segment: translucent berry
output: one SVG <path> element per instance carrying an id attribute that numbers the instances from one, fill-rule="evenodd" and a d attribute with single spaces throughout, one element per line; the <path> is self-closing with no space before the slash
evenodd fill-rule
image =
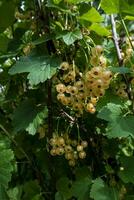
<path id="1" fill-rule="evenodd" d="M 57 155 L 56 154 L 56 148 L 52 148 L 50 151 L 50 154 L 53 156 Z"/>
<path id="2" fill-rule="evenodd" d="M 94 78 L 99 77 L 100 77 L 102 73 L 102 69 L 99 67 L 93 67 L 91 71 L 91 73 Z"/>
<path id="3" fill-rule="evenodd" d="M 74 167 L 76 163 L 75 164 L 75 160 L 69 160 L 69 165 L 73 167 Z"/>
<path id="4" fill-rule="evenodd" d="M 61 83 L 57 85 L 56 84 L 56 88 L 57 92 L 62 93 L 64 93 L 66 90 L 66 86 L 63 84 Z"/>
<path id="5" fill-rule="evenodd" d="M 78 152 L 83 151 L 83 146 L 81 145 L 77 145 L 77 150 Z"/>
<path id="6" fill-rule="evenodd" d="M 88 142 L 86 141 L 82 141 L 81 144 L 85 149 L 88 145 Z"/>
<path id="7" fill-rule="evenodd" d="M 66 70 L 69 69 L 69 63 L 67 62 L 62 62 L 60 66 L 60 67 L 62 70 Z"/>
<path id="8" fill-rule="evenodd" d="M 65 148 L 66 153 L 67 152 L 71 152 L 73 150 L 71 146 L 70 145 L 66 145 Z"/>
<path id="9" fill-rule="evenodd" d="M 103 47 L 99 45 L 98 44 L 95 48 L 97 53 L 100 54 L 103 52 Z"/>
<path id="10" fill-rule="evenodd" d="M 80 159 L 84 159 L 86 156 L 86 152 L 85 151 L 81 151 L 80 153 L 79 151 L 79 157 Z"/>
<path id="11" fill-rule="evenodd" d="M 65 145 L 65 141 L 63 137 L 59 137 L 57 140 L 57 143 L 60 147 L 60 145 L 64 146 Z"/>

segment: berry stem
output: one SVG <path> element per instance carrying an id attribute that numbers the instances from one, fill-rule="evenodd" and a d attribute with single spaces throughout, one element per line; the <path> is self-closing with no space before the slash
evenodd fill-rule
<path id="1" fill-rule="evenodd" d="M 117 52 L 117 55 L 120 68 L 121 67 L 123 63 L 123 61 L 121 53 L 119 46 L 117 33 L 116 29 L 116 25 L 114 17 L 114 15 L 109 16 L 111 17 L 111 21 L 112 29 L 114 44 Z M 131 84 L 130 84 L 128 79 L 126 75 L 124 73 L 123 77 L 125 82 L 127 86 L 127 92 L 129 100 L 131 100 L 133 105 L 132 104 L 133 110 L 134 112 L 134 99 L 132 91 Z"/>
<path id="2" fill-rule="evenodd" d="M 81 139 L 80 135 L 79 126 L 77 122 L 77 126 L 78 136 L 78 141 L 79 143 Z"/>
<path id="3" fill-rule="evenodd" d="M 122 64 L 123 60 L 121 54 L 121 52 L 119 46 L 117 33 L 116 29 L 116 25 L 114 17 L 114 15 L 109 16 L 111 17 L 111 21 L 112 27 L 113 38 L 115 46 L 117 53 L 118 60 L 120 67 Z"/>
<path id="4" fill-rule="evenodd" d="M 131 47 L 133 50 L 134 52 L 134 47 L 130 38 L 130 36 L 128 30 L 124 21 L 121 15 L 120 14 L 121 22 L 122 24 L 127 36 L 130 43 Z"/>

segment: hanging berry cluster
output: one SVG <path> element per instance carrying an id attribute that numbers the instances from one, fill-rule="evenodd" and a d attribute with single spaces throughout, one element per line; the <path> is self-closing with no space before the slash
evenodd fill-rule
<path id="1" fill-rule="evenodd" d="M 103 49 L 101 46 L 97 46 L 93 48 L 92 47 L 90 61 L 91 66 L 92 66 L 90 70 L 85 70 L 82 74 L 79 70 L 75 65 L 73 62 L 70 66 L 68 62 L 62 62 L 60 68 L 62 72 L 62 78 L 59 79 L 59 83 L 56 85 L 56 89 L 58 93 L 57 98 L 62 104 L 69 107 L 73 110 L 75 111 L 77 116 L 81 116 L 83 114 L 84 110 L 91 113 L 95 113 L 96 110 L 95 107 L 98 100 L 101 97 L 105 94 L 105 91 L 109 86 L 112 75 L 111 71 L 106 68 L 106 58 L 102 55 Z"/>
<path id="2" fill-rule="evenodd" d="M 68 138 L 68 136 L 66 137 L 55 135 L 50 139 L 49 143 L 51 147 L 50 154 L 53 156 L 57 156 L 64 155 L 65 159 L 68 160 L 69 165 L 71 166 L 75 166 L 77 160 L 80 159 L 84 159 L 86 157 L 86 153 L 84 149 L 88 146 L 88 145 L 87 141 L 85 141 L 77 142 L 76 140 L 72 140 Z"/>

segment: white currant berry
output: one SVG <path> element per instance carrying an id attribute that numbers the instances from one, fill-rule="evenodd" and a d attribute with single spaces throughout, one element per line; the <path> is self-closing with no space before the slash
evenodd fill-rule
<path id="1" fill-rule="evenodd" d="M 81 145 L 77 145 L 77 150 L 78 152 L 83 151 L 83 146 Z"/>

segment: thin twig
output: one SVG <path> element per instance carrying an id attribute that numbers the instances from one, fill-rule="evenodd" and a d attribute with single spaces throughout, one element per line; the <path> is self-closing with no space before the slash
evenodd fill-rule
<path id="1" fill-rule="evenodd" d="M 128 30 L 124 21 L 121 15 L 120 16 L 122 24 L 127 36 L 132 49 L 134 50 L 134 47 L 130 38 L 130 36 Z"/>
<path id="2" fill-rule="evenodd" d="M 111 21 L 112 27 L 113 38 L 115 46 L 117 53 L 118 61 L 120 66 L 121 66 L 123 61 L 121 53 L 119 46 L 117 33 L 116 30 L 116 26 L 115 22 L 114 17 L 113 15 L 109 16 L 111 17 Z"/>
<path id="3" fill-rule="evenodd" d="M 114 17 L 114 15 L 109 16 L 111 17 L 112 30 L 114 43 L 116 49 L 118 61 L 120 67 L 121 67 L 123 63 L 123 59 L 121 53 L 121 51 L 119 47 L 118 38 L 116 29 L 116 25 Z M 127 87 L 127 92 L 129 100 L 131 100 L 134 105 L 132 90 L 131 91 L 131 86 L 128 80 L 126 75 L 124 74 L 122 75 Z M 134 109 L 134 106 L 133 107 Z"/>
<path id="4" fill-rule="evenodd" d="M 76 121 L 76 119 L 71 116 L 66 112 L 62 109 L 61 110 L 61 114 L 69 119 L 72 124 L 74 124 Z"/>

